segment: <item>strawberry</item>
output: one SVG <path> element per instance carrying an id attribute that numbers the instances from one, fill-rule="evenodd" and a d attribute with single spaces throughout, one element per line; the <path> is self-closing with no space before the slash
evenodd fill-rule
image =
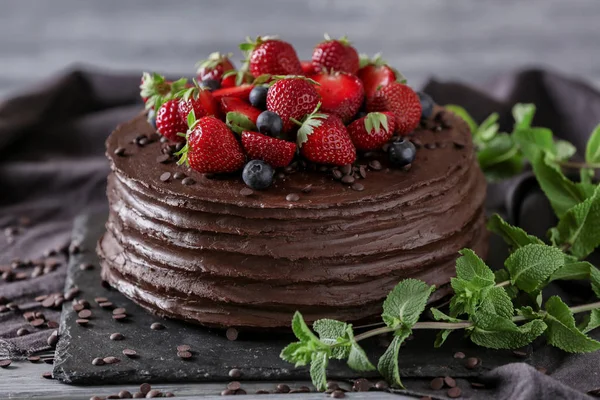
<path id="1" fill-rule="evenodd" d="M 206 116 L 197 120 L 190 118 L 190 122 L 186 137 L 187 142 L 183 149 L 176 154 L 181 156 L 179 164 L 187 163 L 190 168 L 202 173 L 226 173 L 233 172 L 243 167 L 245 161 L 245 157 L 240 144 L 226 124 L 214 117 L 210 116 Z"/>
<path id="2" fill-rule="evenodd" d="M 241 86 L 237 86 L 233 87 L 219 89 L 212 92 L 213 97 L 218 101 L 225 97 L 236 97 L 241 99 L 245 101 L 248 101 L 250 93 L 255 86 L 251 84 L 242 84 Z"/>
<path id="3" fill-rule="evenodd" d="M 321 68 L 320 67 L 313 64 L 312 61 L 301 61 L 301 65 L 303 73 L 304 76 L 310 77 L 315 74 L 319 72 Z"/>
<path id="4" fill-rule="evenodd" d="M 234 70 L 234 67 L 230 60 L 231 54 L 224 55 L 218 52 L 215 52 L 210 54 L 208 58 L 197 63 L 198 68 L 197 71 L 197 77 L 198 81 L 202 81 L 206 79 L 212 79 L 220 82 L 223 87 L 226 80 L 228 85 L 232 86 L 231 83 L 235 84 L 235 77 L 231 77 L 223 78 L 224 73 Z"/>
<path id="5" fill-rule="evenodd" d="M 225 115 L 229 112 L 236 112 L 244 115 L 250 119 L 255 125 L 258 117 L 262 111 L 254 107 L 248 103 L 238 98 L 232 97 L 225 97 L 221 99 L 221 110 L 223 115 Z"/>
<path id="6" fill-rule="evenodd" d="M 384 86 L 391 82 L 396 81 L 397 78 L 404 79 L 401 74 L 387 64 L 381 58 L 380 54 L 377 54 L 372 60 L 366 59 L 360 60 L 363 65 L 360 69 L 357 74 L 362 81 L 364 86 L 366 98 L 368 99 L 372 98 L 375 93 L 380 86 Z"/>
<path id="7" fill-rule="evenodd" d="M 314 86 L 315 82 L 310 79 L 298 76 L 292 76 L 290 77 L 284 77 L 275 81 L 269 89 L 267 96 L 267 109 L 278 114 L 283 122 L 283 131 L 288 131 L 293 127 L 294 123 L 292 119 L 298 120 L 311 113 L 320 101 L 320 97 Z"/>
<path id="8" fill-rule="evenodd" d="M 251 75 L 256 78 L 263 74 L 276 75 L 298 75 L 302 74 L 302 68 L 296 52 L 291 44 L 277 39 L 259 36 L 255 41 L 248 38 L 246 43 L 240 44 L 240 49 L 247 53 L 247 66 Z"/>
<path id="9" fill-rule="evenodd" d="M 140 95 L 145 103 L 145 106 L 147 110 L 151 109 L 158 110 L 165 102 L 174 98 L 177 93 L 186 87 L 187 79 L 183 78 L 173 82 L 167 81 L 164 76 L 155 73 L 149 74 L 151 73 L 144 72 L 141 79 L 140 91 Z"/>
<path id="10" fill-rule="evenodd" d="M 340 118 L 335 115 L 318 113 L 318 105 L 315 110 L 302 124 L 298 131 L 297 140 L 298 145 L 301 149 L 301 154 L 309 160 L 318 163 L 336 165 L 340 166 L 353 163 L 356 159 L 356 150 L 351 140 L 347 130 Z"/>
<path id="11" fill-rule="evenodd" d="M 159 109 L 156 115 L 156 127 L 158 132 L 165 137 L 174 141 L 183 141 L 183 137 L 177 135 L 179 133 L 185 133 L 187 130 L 187 126 L 184 121 L 180 118 L 179 111 L 179 100 L 173 99 L 165 102 Z"/>
<path id="12" fill-rule="evenodd" d="M 319 85 L 315 87 L 321 98 L 321 111 L 334 114 L 338 116 L 347 124 L 360 108 L 364 99 L 364 91 L 362 83 L 355 75 L 343 72 L 335 72 L 331 73 L 323 72 L 312 77 Z"/>
<path id="13" fill-rule="evenodd" d="M 374 150 L 382 147 L 394 134 L 395 120 L 394 114 L 387 112 L 380 113 L 378 112 L 372 112 L 363 117 L 352 122 L 347 128 L 350 138 L 358 150 Z"/>
<path id="14" fill-rule="evenodd" d="M 372 99 L 367 104 L 368 111 L 391 111 L 395 116 L 396 128 L 396 132 L 401 135 L 405 135 L 411 132 L 418 126 L 421 116 L 421 105 L 418 95 L 408 86 L 402 83 L 394 81 L 376 91 Z"/>
<path id="15" fill-rule="evenodd" d="M 243 147 L 250 159 L 258 159 L 266 162 L 275 168 L 288 166 L 293 158 L 296 151 L 296 144 L 285 140 L 270 137 L 257 132 L 250 132 L 246 131 L 242 133 L 242 143 Z"/>
<path id="16" fill-rule="evenodd" d="M 325 35 L 325 41 L 317 45 L 313 51 L 312 60 L 314 65 L 329 70 L 347 72 L 352 74 L 356 74 L 360 66 L 360 59 L 357 52 L 345 36 L 338 40 L 331 39 L 328 35 Z"/>
<path id="17" fill-rule="evenodd" d="M 181 91 L 176 95 L 180 97 L 179 112 L 180 117 L 184 123 L 187 123 L 187 117 L 191 110 L 194 110 L 196 118 L 200 118 L 206 115 L 220 116 L 218 105 L 216 101 L 209 90 L 196 85 Z"/>

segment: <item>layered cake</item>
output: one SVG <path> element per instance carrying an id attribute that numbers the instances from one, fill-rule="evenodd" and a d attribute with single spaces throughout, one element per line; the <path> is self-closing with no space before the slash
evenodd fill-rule
<path id="1" fill-rule="evenodd" d="M 98 245 L 103 279 L 135 302 L 157 314 L 209 326 L 266 328 L 289 326 L 294 311 L 299 310 L 308 322 L 327 317 L 346 321 L 366 321 L 379 314 L 384 297 L 402 279 L 414 277 L 439 287 L 432 299 L 443 295 L 453 273 L 458 250 L 468 246 L 484 257 L 487 247 L 484 218 L 485 181 L 477 162 L 468 126 L 459 118 L 430 102 L 426 95 L 402 96 L 401 107 L 392 101 L 399 94 L 391 87 L 406 84 L 390 80 L 373 84 L 365 74 L 365 68 L 381 68 L 382 63 L 372 63 L 357 69 L 347 42 L 337 41 L 348 56 L 332 73 L 325 60 L 314 55 L 311 63 L 253 61 L 255 54 L 275 39 L 260 40 L 245 48 L 251 61 L 233 75 L 221 69 L 190 88 L 155 77 L 152 91 L 143 92 L 151 118 L 145 112 L 118 127 L 107 140 L 107 153 L 111 166 L 107 190 L 110 212 L 105 233 Z M 317 103 L 300 112 L 286 104 L 282 110 L 279 95 L 299 106 L 313 101 L 305 92 L 292 97 L 280 93 L 289 87 L 303 89 L 305 83 L 316 88 Z M 344 106 L 338 107 L 336 88 L 348 89 L 346 77 L 360 84 L 360 104 L 348 106 L 353 93 L 343 93 Z M 210 62 L 201 65 L 202 73 L 230 63 L 226 56 L 211 56 Z M 181 136 L 168 131 L 181 122 L 175 119 L 181 109 L 186 124 Z M 419 106 L 415 122 L 411 113 L 406 97 Z M 270 71 L 271 76 L 252 83 L 244 75 L 263 76 Z M 242 101 L 231 109 L 231 98 Z M 321 46 L 321 54 L 332 46 Z M 174 117 L 167 113 L 175 105 Z"/>

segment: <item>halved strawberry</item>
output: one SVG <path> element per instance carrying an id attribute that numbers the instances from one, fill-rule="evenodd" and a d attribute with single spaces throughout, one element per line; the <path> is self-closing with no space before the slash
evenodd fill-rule
<path id="1" fill-rule="evenodd" d="M 347 124 L 362 105 L 364 97 L 364 91 L 362 83 L 355 75 L 343 72 L 334 72 L 332 73 L 322 72 L 311 77 L 319 84 L 315 87 L 321 98 L 321 111 L 334 114 L 338 116 Z"/>
<path id="2" fill-rule="evenodd" d="M 256 124 L 258 116 L 263 112 L 244 101 L 238 98 L 234 97 L 225 97 L 221 99 L 221 110 L 223 115 L 225 115 L 229 112 L 237 112 L 242 114 L 249 118 L 254 124 Z"/>
<path id="3" fill-rule="evenodd" d="M 391 67 L 382 59 L 380 54 L 377 54 L 372 60 L 367 58 L 361 59 L 361 67 L 357 74 L 363 83 L 367 100 L 368 99 L 372 98 L 375 93 L 380 86 L 384 86 L 392 82 L 397 80 L 397 78 L 404 81 L 404 77 L 397 71 Z"/>
<path id="4" fill-rule="evenodd" d="M 247 154 L 250 159 L 258 159 L 266 162 L 275 168 L 288 166 L 293 158 L 296 151 L 296 144 L 288 141 L 267 136 L 257 132 L 250 132 L 246 131 L 242 133 L 242 145 Z"/>
<path id="5" fill-rule="evenodd" d="M 212 92 L 213 97 L 218 101 L 225 97 L 236 97 L 248 102 L 250 92 L 255 86 L 251 84 L 241 84 L 243 85 L 232 87 L 219 89 Z"/>
<path id="6" fill-rule="evenodd" d="M 374 150 L 382 147 L 394 134 L 395 122 L 395 117 L 393 113 L 389 112 L 372 112 L 361 118 L 354 121 L 347 127 L 349 135 L 357 149 L 364 150 Z"/>

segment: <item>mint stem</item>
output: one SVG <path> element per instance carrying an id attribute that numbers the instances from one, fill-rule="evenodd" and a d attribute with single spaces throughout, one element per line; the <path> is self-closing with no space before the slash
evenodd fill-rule
<path id="1" fill-rule="evenodd" d="M 503 287 L 511 285 L 511 281 L 509 280 L 507 280 L 496 284 L 495 286 L 498 287 Z"/>
<path id="2" fill-rule="evenodd" d="M 583 162 L 565 161 L 561 161 L 560 160 L 559 165 L 566 168 L 581 169 L 585 168 L 594 169 L 600 169 L 600 163 L 587 163 Z"/>

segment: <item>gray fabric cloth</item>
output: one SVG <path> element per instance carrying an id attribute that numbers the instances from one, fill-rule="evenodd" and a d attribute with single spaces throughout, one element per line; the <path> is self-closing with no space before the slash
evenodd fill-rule
<path id="1" fill-rule="evenodd" d="M 43 311 L 47 320 L 58 320 L 58 311 L 45 309 L 33 300 L 38 295 L 61 292 L 65 276 L 65 258 L 73 219 L 80 213 L 104 209 L 106 205 L 104 190 L 108 164 L 104 156 L 104 140 L 116 125 L 131 118 L 142 109 L 138 95 L 139 75 L 112 76 L 92 71 L 71 70 L 42 84 L 37 85 L 29 92 L 0 103 L 0 228 L 17 227 L 17 235 L 0 235 L 0 269 L 9 271 L 12 258 L 33 260 L 33 265 L 17 268 L 14 272 L 24 272 L 29 276 L 36 266 L 48 261 L 42 256 L 47 249 L 62 249 L 61 255 L 51 257 L 62 264 L 55 270 L 43 275 L 14 282 L 0 281 L 0 295 L 22 307 L 20 312 L 7 311 L 0 313 L 0 358 L 17 358 L 45 348 L 50 329 L 30 327 L 21 314 L 25 311 Z M 534 102 L 539 107 L 533 124 L 551 127 L 557 136 L 572 141 L 581 152 L 593 127 L 600 121 L 600 93 L 583 83 L 544 71 L 531 70 L 500 76 L 483 88 L 476 89 L 459 84 L 431 81 L 424 89 L 440 104 L 462 104 L 480 121 L 491 112 L 499 111 L 502 128 L 510 131 L 511 122 L 510 109 L 515 102 Z M 600 388 L 600 354 L 569 355 L 546 346 L 541 341 L 534 352 L 533 365 L 548 369 L 549 377 L 524 364 L 513 364 L 498 368 L 484 377 L 491 389 L 481 398 L 516 399 L 578 399 L 587 397 L 583 393 Z M 556 222 L 551 209 L 530 174 L 526 174 L 489 187 L 487 210 L 499 212 L 531 232 L 543 236 L 547 228 Z M 551 289 L 568 298 L 584 300 L 592 294 L 585 284 L 571 283 Z M 500 266 L 506 254 L 506 247 L 496 238 L 492 238 L 490 264 Z M 34 333 L 17 337 L 16 331 L 24 326 Z M 474 391 L 467 393 L 474 398 L 480 396 Z"/>

